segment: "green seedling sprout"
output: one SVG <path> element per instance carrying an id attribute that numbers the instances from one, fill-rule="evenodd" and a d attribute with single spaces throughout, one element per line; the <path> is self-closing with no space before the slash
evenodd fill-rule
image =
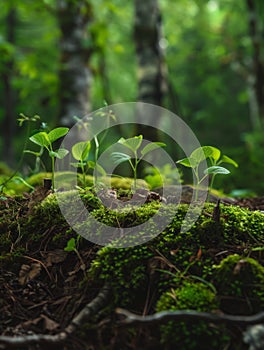
<path id="1" fill-rule="evenodd" d="M 139 156 L 138 152 L 143 140 L 143 136 L 139 135 L 132 138 L 125 139 L 123 137 L 119 139 L 118 143 L 122 145 L 127 149 L 127 153 L 119 152 L 114 152 L 110 155 L 115 165 L 118 165 L 124 162 L 128 161 L 131 167 L 133 174 L 134 186 L 136 190 L 137 184 L 137 171 L 139 163 L 140 163 L 145 155 L 158 148 L 166 146 L 164 143 L 158 142 L 153 142 L 149 143 L 140 151 L 141 155 Z"/>
<path id="2" fill-rule="evenodd" d="M 94 162 L 89 161 L 86 166 L 86 169 L 88 164 L 88 168 L 97 169 L 100 174 L 105 175 L 105 171 L 104 170 L 97 162 L 99 157 L 100 147 L 103 143 L 108 134 L 111 120 L 116 120 L 116 118 L 112 110 L 109 110 L 106 112 L 100 110 L 94 115 L 99 118 L 101 117 L 106 119 L 107 124 L 100 138 L 100 140 L 96 133 L 93 135 L 94 143 Z M 80 128 L 84 128 L 87 132 L 91 125 L 86 121 L 84 121 L 78 117 L 75 116 L 74 118 L 78 123 Z M 96 183 L 97 181 L 97 172 L 94 173 L 95 181 Z M 73 157 L 77 160 L 81 160 L 81 158 L 79 158 Z M 107 105 L 106 101 L 105 100 L 104 103 L 106 107 Z M 76 167 L 76 165 L 71 164 L 75 167 Z M 103 123 L 106 121 L 102 121 Z"/>
<path id="3" fill-rule="evenodd" d="M 89 161 L 88 158 L 91 147 L 91 145 L 90 141 L 83 141 L 76 143 L 72 148 L 72 157 L 79 162 L 70 163 L 73 167 L 80 168 L 82 173 L 82 179 L 83 185 L 85 188 L 86 184 L 86 172 L 90 169 L 94 169 L 96 168 L 101 174 L 105 175 L 105 172 L 103 168 L 98 164 L 93 161 Z"/>
<path id="4" fill-rule="evenodd" d="M 86 276 L 85 269 L 85 264 L 77 248 L 77 246 L 79 242 L 81 236 L 78 236 L 77 239 L 76 239 L 72 237 L 72 238 L 68 240 L 67 245 L 64 249 L 64 251 L 69 252 L 75 252 L 81 264 L 81 268 L 83 271 L 85 276 Z"/>
<path id="5" fill-rule="evenodd" d="M 197 182 L 198 187 L 207 176 L 211 176 L 210 184 L 208 189 L 212 190 L 214 181 L 216 175 L 220 174 L 225 175 L 229 174 L 231 172 L 226 168 L 219 165 L 225 163 L 233 165 L 234 167 L 238 167 L 238 164 L 234 160 L 229 157 L 225 155 L 221 155 L 221 151 L 217 148 L 210 146 L 204 146 L 196 149 L 191 153 L 190 157 L 179 160 L 175 163 L 181 164 L 186 167 L 193 169 L 193 172 Z M 210 166 L 205 169 L 202 178 L 199 174 L 199 166 L 206 158 L 209 162 Z"/>
<path id="6" fill-rule="evenodd" d="M 48 133 L 44 131 L 40 132 L 37 133 L 30 137 L 29 140 L 41 147 L 39 152 L 36 152 L 28 150 L 24 152 L 30 153 L 36 156 L 36 157 L 40 157 L 42 155 L 44 148 L 48 151 L 49 156 L 51 159 L 52 173 L 52 188 L 54 191 L 55 175 L 55 158 L 62 159 L 69 153 L 69 151 L 63 148 L 61 148 L 55 151 L 53 150 L 53 146 L 52 144 L 60 138 L 64 136 L 68 133 L 69 129 L 70 128 L 61 127 L 59 127 L 52 130 Z"/>
<path id="7" fill-rule="evenodd" d="M 23 123 L 27 124 L 26 136 L 26 140 L 24 144 L 22 153 L 16 167 L 15 171 L 6 179 L 1 183 L 0 184 L 0 193 L 4 192 L 4 190 L 9 182 L 13 180 L 17 175 L 22 164 L 24 159 L 24 154 L 26 151 L 28 138 L 30 134 L 30 124 L 33 123 L 38 122 L 40 121 L 40 117 L 37 115 L 35 115 L 32 117 L 27 116 L 22 113 L 21 113 L 19 118 L 17 120 L 19 124 L 20 128 L 21 127 L 25 124 Z M 30 184 L 26 185 L 30 188 Z"/>

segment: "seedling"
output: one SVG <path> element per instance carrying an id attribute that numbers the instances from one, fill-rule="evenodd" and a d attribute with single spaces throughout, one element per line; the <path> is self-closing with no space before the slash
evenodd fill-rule
<path id="1" fill-rule="evenodd" d="M 217 148 L 210 146 L 204 146 L 196 149 L 191 153 L 190 157 L 182 159 L 176 162 L 177 163 L 189 168 L 192 168 L 198 185 L 200 185 L 207 176 L 211 176 L 209 189 L 212 190 L 214 181 L 216 175 L 220 174 L 225 175 L 229 174 L 231 172 L 226 168 L 219 165 L 225 163 L 231 164 L 235 167 L 238 167 L 238 164 L 234 160 L 229 157 L 225 155 L 221 155 L 221 151 Z M 199 166 L 205 159 L 209 159 L 208 160 L 211 165 L 204 170 L 204 175 L 200 178 L 199 171 Z"/>
<path id="2" fill-rule="evenodd" d="M 105 175 L 105 172 L 103 168 L 98 164 L 93 161 L 89 161 L 88 158 L 91 147 L 91 145 L 90 141 L 83 141 L 76 143 L 72 148 L 72 154 L 75 160 L 79 161 L 70 164 L 74 167 L 79 168 L 80 168 L 82 173 L 82 180 L 84 188 L 86 185 L 86 174 L 89 169 L 93 169 L 97 168 L 97 169 L 101 174 Z"/>
<path id="3" fill-rule="evenodd" d="M 136 190 L 137 176 L 137 171 L 139 163 L 140 163 L 145 155 L 158 148 L 166 146 L 164 143 L 158 142 L 152 142 L 147 144 L 140 152 L 142 156 L 139 156 L 138 151 L 142 143 L 143 137 L 144 136 L 141 135 L 126 139 L 121 137 L 118 142 L 118 143 L 122 145 L 127 149 L 127 153 L 118 152 L 114 152 L 110 155 L 115 165 L 118 165 L 124 162 L 128 161 L 132 169 L 134 181 L 134 186 Z"/>
<path id="4" fill-rule="evenodd" d="M 77 239 L 73 238 L 73 237 L 67 242 L 67 246 L 64 249 L 64 251 L 69 252 L 75 252 L 81 264 L 81 268 L 84 272 L 84 275 L 86 275 L 85 272 L 85 264 L 77 248 L 77 245 L 79 241 L 81 236 L 78 236 Z"/>
<path id="5" fill-rule="evenodd" d="M 37 133 L 30 137 L 29 140 L 36 144 L 40 146 L 40 151 L 38 152 L 27 150 L 24 152 L 30 153 L 36 156 L 36 157 L 40 157 L 42 154 L 45 148 L 48 152 L 50 159 L 51 157 L 52 175 L 52 188 L 54 191 L 55 175 L 55 158 L 62 159 L 69 153 L 69 151 L 65 149 L 61 148 L 55 151 L 54 152 L 52 144 L 60 138 L 64 136 L 68 133 L 69 129 L 63 127 L 59 127 L 52 130 L 48 133 L 44 131 L 40 132 Z"/>
<path id="6" fill-rule="evenodd" d="M 106 121 L 107 125 L 104 130 L 101 137 L 100 136 L 100 141 L 96 133 L 93 134 L 94 144 L 94 162 L 90 161 L 85 165 L 86 170 L 88 170 L 88 168 L 94 169 L 96 167 L 98 171 L 99 172 L 103 175 L 105 175 L 105 172 L 103 168 L 97 163 L 99 156 L 100 147 L 103 143 L 109 131 L 110 124 L 110 120 L 116 120 L 115 116 L 112 110 L 110 110 L 106 112 L 99 110 L 96 114 L 97 117 L 101 117 L 106 118 Z M 81 128 L 83 128 L 88 131 L 88 130 L 90 126 L 89 122 L 83 120 L 77 117 L 73 117 L 77 121 Z M 97 180 L 97 172 L 94 173 L 95 179 L 95 183 Z M 86 147 L 84 141 L 83 146 L 77 146 L 77 148 L 79 148 Z M 77 159 L 74 155 L 73 155 L 76 160 L 80 160 L 81 162 L 81 157 Z M 107 106 L 107 104 L 105 101 L 105 106 Z M 76 167 L 76 165 L 71 164 L 75 167 Z M 81 165 L 77 166 L 81 167 Z M 83 174 L 83 170 L 82 168 L 82 172 Z"/>
<path id="7" fill-rule="evenodd" d="M 20 114 L 20 118 L 17 118 L 17 120 L 19 123 L 20 128 L 24 123 L 25 122 L 35 122 L 40 120 L 40 116 L 36 115 L 35 115 L 32 117 L 26 116 L 25 114 L 21 113 Z"/>

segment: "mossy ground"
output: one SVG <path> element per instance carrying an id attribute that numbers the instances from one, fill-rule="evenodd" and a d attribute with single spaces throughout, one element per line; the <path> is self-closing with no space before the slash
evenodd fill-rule
<path id="1" fill-rule="evenodd" d="M 174 204 L 166 204 L 155 201 L 136 207 L 120 210 L 105 208 L 91 190 L 80 190 L 80 196 L 84 204 L 98 221 L 113 227 L 125 227 L 134 226 L 149 220 L 148 236 L 155 232 L 156 223 L 150 219 L 155 214 L 161 218 L 166 214 L 174 218 L 160 234 L 146 243 L 128 248 L 101 247 L 83 239 L 78 240 L 77 247 L 80 257 L 74 251 L 65 253 L 64 248 L 71 237 L 76 237 L 75 233 L 61 214 L 55 194 L 45 193 L 40 189 L 31 195 L 20 197 L 4 197 L 0 202 L 1 285 L 0 306 L 2 322 L 1 332 L 5 334 L 19 334 L 29 332 L 53 332 L 50 328 L 35 320 L 44 314 L 62 327 L 66 325 L 84 304 L 95 296 L 102 285 L 106 282 L 110 285 L 113 296 L 102 316 L 105 320 L 95 332 L 94 326 L 83 328 L 91 343 L 95 342 L 98 349 L 143 349 L 191 349 L 247 349 L 242 343 L 241 330 L 203 324 L 172 323 L 151 329 L 119 329 L 115 308 L 122 307 L 140 314 L 148 314 L 167 309 L 176 310 L 191 309 L 203 311 L 249 315 L 264 309 L 264 253 L 263 249 L 264 237 L 264 215 L 257 211 L 252 211 L 236 206 L 220 205 L 220 216 L 216 221 L 214 216 L 215 204 L 207 203 L 197 221 L 188 232 L 181 232 L 181 226 L 188 208 L 188 204 L 180 204 L 176 209 Z M 72 217 L 83 224 L 78 208 L 72 202 L 71 207 Z M 70 192 L 58 193 L 66 203 Z M 14 310 L 14 299 L 19 307 Z M 38 273 L 34 264 L 40 264 Z"/>

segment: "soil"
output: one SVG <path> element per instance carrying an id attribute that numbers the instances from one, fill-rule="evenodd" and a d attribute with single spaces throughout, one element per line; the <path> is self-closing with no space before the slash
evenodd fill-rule
<path id="1" fill-rule="evenodd" d="M 10 247 L 10 261 L 1 263 L 0 288 L 0 335 L 13 337 L 36 334 L 55 334 L 63 330 L 82 309 L 85 305 L 93 300 L 102 288 L 101 284 L 91 286 L 87 282 L 85 274 L 100 247 L 88 242 L 83 243 L 78 251 L 79 255 L 74 252 L 67 253 L 64 249 L 65 241 L 61 242 L 58 240 L 55 244 L 52 239 L 56 233 L 51 225 L 36 242 L 21 242 L 21 246 L 27 244 L 27 253 L 15 260 L 12 256 L 12 247 Z M 117 316 L 105 316 L 95 328 L 87 328 L 85 336 L 74 336 L 59 348 L 56 344 L 55 349 L 104 349 L 107 342 L 107 348 L 119 349 L 145 348 L 156 349 L 152 333 L 146 330 L 139 329 L 139 333 L 135 337 L 134 345 L 125 346 L 125 336 L 117 327 L 109 331 L 109 327 Z M 256 198 L 230 199 L 221 199 L 224 203 L 231 204 L 255 210 L 264 211 L 264 197 Z M 25 209 L 30 211 L 35 202 L 43 199 L 49 193 L 44 190 L 40 190 L 31 195 L 25 196 L 23 200 L 17 203 L 17 211 L 14 215 L 24 215 Z M 172 201 L 173 198 L 164 198 L 156 192 L 148 192 L 146 201 Z M 117 198 L 115 191 L 103 194 L 114 203 Z M 3 200 L 7 208 L 13 204 L 14 198 L 7 198 Z M 147 194 L 138 192 L 134 199 L 135 201 Z M 39 349 L 39 346 L 27 345 L 25 349 Z M 185 203 L 190 200 L 187 195 L 181 199 Z M 233 246 L 232 251 L 240 251 L 240 247 Z M 129 199 L 124 195 L 120 198 L 125 202 Z M 214 197 L 211 201 L 216 201 L 220 198 Z M 186 193 L 190 193 L 190 189 L 186 189 Z M 17 349 L 24 349 L 18 345 Z"/>

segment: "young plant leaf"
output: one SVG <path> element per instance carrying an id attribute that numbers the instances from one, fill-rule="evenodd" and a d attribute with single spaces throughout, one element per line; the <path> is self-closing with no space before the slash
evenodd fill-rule
<path id="1" fill-rule="evenodd" d="M 42 154 L 41 150 L 40 152 L 36 152 L 29 150 L 25 150 L 22 152 L 32 154 L 37 157 L 40 157 Z"/>
<path id="2" fill-rule="evenodd" d="M 204 171 L 204 173 L 209 175 L 210 174 L 229 174 L 230 172 L 229 170 L 223 167 L 219 166 L 212 166 L 208 168 Z"/>
<path id="3" fill-rule="evenodd" d="M 142 142 L 143 136 L 141 135 L 126 139 L 123 138 L 120 138 L 118 142 L 119 143 L 123 145 L 128 148 L 134 152 L 139 148 Z"/>
<path id="4" fill-rule="evenodd" d="M 62 159 L 70 152 L 66 149 L 61 148 L 57 150 L 56 153 L 57 155 L 55 156 L 59 159 Z"/>
<path id="5" fill-rule="evenodd" d="M 111 158 L 116 166 L 117 165 L 118 165 L 122 163 L 131 159 L 132 158 L 128 155 L 124 153 L 120 152 L 114 152 L 111 154 Z"/>
<path id="6" fill-rule="evenodd" d="M 70 252 L 75 250 L 76 248 L 76 242 L 75 238 L 71 238 L 67 243 L 67 245 L 64 249 L 64 251 Z"/>
<path id="7" fill-rule="evenodd" d="M 212 146 L 204 146 L 202 147 L 201 147 L 204 154 L 205 158 L 210 158 L 214 160 L 215 162 L 219 160 L 221 154 L 220 150 Z"/>
<path id="8" fill-rule="evenodd" d="M 175 163 L 180 164 L 186 167 L 192 168 L 193 166 L 190 162 L 189 158 L 186 158 L 179 160 Z"/>
<path id="9" fill-rule="evenodd" d="M 233 159 L 232 159 L 229 157 L 225 155 L 223 155 L 221 159 L 221 163 L 224 163 L 222 162 L 227 163 L 233 165 L 234 167 L 238 167 L 237 161 L 236 163 Z"/>
<path id="10" fill-rule="evenodd" d="M 60 138 L 64 136 L 68 133 L 69 129 L 70 128 L 63 127 L 60 127 L 56 128 L 52 130 L 47 134 L 49 142 L 52 143 Z"/>
<path id="11" fill-rule="evenodd" d="M 49 137 L 48 139 L 48 134 L 45 132 L 40 132 L 33 135 L 29 138 L 29 140 L 36 144 L 40 146 L 45 147 L 47 148 L 50 144 Z"/>
<path id="12" fill-rule="evenodd" d="M 91 145 L 90 141 L 83 141 L 76 143 L 72 148 L 72 154 L 75 159 L 78 160 L 85 161 L 88 156 L 91 146 Z"/>
<path id="13" fill-rule="evenodd" d="M 63 159 L 69 152 L 68 150 L 60 148 L 61 149 L 59 149 L 56 151 L 51 151 L 49 152 L 49 156 L 54 158 Z"/>
<path id="14" fill-rule="evenodd" d="M 165 147 L 166 145 L 165 143 L 159 142 L 153 142 L 149 143 L 143 148 L 141 152 L 142 156 L 143 156 L 152 151 L 161 147 Z"/>
<path id="15" fill-rule="evenodd" d="M 88 168 L 93 169 L 95 168 L 96 164 L 94 161 L 89 161 L 87 162 Z"/>
<path id="16" fill-rule="evenodd" d="M 69 164 L 75 168 L 81 168 L 81 164 L 79 162 L 75 162 L 75 163 L 72 162 Z"/>

